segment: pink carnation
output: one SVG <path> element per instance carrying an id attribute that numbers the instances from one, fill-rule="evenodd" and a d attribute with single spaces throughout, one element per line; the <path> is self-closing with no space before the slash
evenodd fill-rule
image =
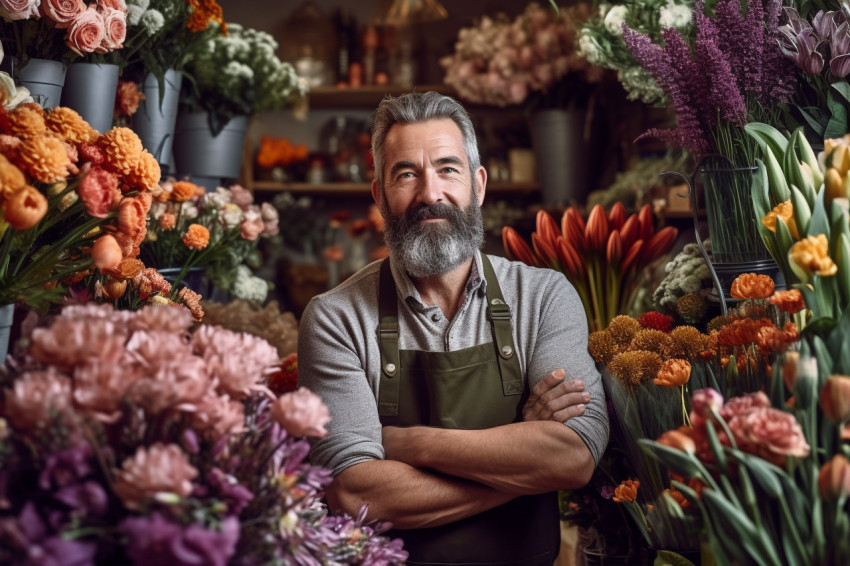
<path id="1" fill-rule="evenodd" d="M 47 328 L 37 328 L 33 331 L 30 353 L 35 360 L 69 371 L 76 366 L 97 359 L 116 364 L 123 354 L 127 334 L 125 325 L 104 317 L 105 320 L 93 323 L 85 318 L 73 316 L 67 309 Z M 113 310 L 110 305 L 106 309 Z"/>
<path id="2" fill-rule="evenodd" d="M 5 416 L 18 432 L 25 433 L 34 433 L 36 429 L 48 422 L 51 416 L 66 411 L 71 405 L 71 381 L 68 377 L 51 371 L 26 373 L 14 381 L 13 387 L 5 391 Z"/>
<path id="3" fill-rule="evenodd" d="M 103 45 L 107 50 L 121 49 L 126 38 L 126 11 L 122 11 L 114 8 L 102 8 L 102 12 L 105 28 L 105 36 L 103 41 Z"/>
<path id="4" fill-rule="evenodd" d="M 66 40 L 68 47 L 81 56 L 87 53 L 105 53 L 106 49 L 102 45 L 106 35 L 105 21 L 102 14 L 97 9 L 95 4 L 90 4 L 85 10 L 78 14 L 68 29 Z"/>
<path id="5" fill-rule="evenodd" d="M 41 9 L 44 14 L 56 23 L 56 28 L 61 29 L 67 28 L 76 17 L 87 8 L 83 0 L 44 0 L 41 5 Z"/>
<path id="6" fill-rule="evenodd" d="M 255 209 L 257 208 L 252 206 L 245 213 L 245 218 L 240 226 L 242 238 L 249 241 L 253 241 L 257 239 L 260 234 L 265 230 L 265 225 L 261 213 Z"/>
<path id="7" fill-rule="evenodd" d="M 262 234 L 269 236 L 275 235 L 279 233 L 279 214 L 277 208 L 269 202 L 263 202 L 261 206 L 261 215 L 264 226 Z"/>
<path id="8" fill-rule="evenodd" d="M 99 218 L 106 218 L 109 212 L 116 208 L 122 197 L 117 176 L 99 167 L 92 167 L 88 174 L 83 178 L 77 190 L 79 196 L 85 205 L 89 215 Z"/>
<path id="9" fill-rule="evenodd" d="M 320 397 L 301 386 L 297 391 L 285 394 L 274 401 L 271 407 L 270 416 L 278 423 L 292 436 L 303 437 L 322 437 L 328 434 L 325 425 L 331 420 L 328 409 L 322 402 Z"/>
<path id="10" fill-rule="evenodd" d="M 262 384 L 262 378 L 280 363 L 276 348 L 263 339 L 246 333 L 238 333 L 218 327 L 203 325 L 192 334 L 191 342 L 195 353 L 205 360 L 211 376 L 216 380 L 218 394 L 226 394 L 235 399 L 243 399 L 255 391 L 269 392 Z"/>
<path id="11" fill-rule="evenodd" d="M 121 416 L 121 405 L 130 387 L 141 377 L 140 373 L 114 363 L 94 359 L 85 364 L 77 366 L 74 370 L 74 385 L 73 398 L 78 409 L 85 414 L 89 414 L 98 420 L 108 423 L 114 422 Z"/>
<path id="12" fill-rule="evenodd" d="M 39 17 L 39 8 L 40 0 L 0 0 L 0 17 L 7 20 L 22 20 Z"/>
<path id="13" fill-rule="evenodd" d="M 732 431 L 742 450 L 756 455 L 779 466 L 784 466 L 787 456 L 802 458 L 808 456 L 810 449 L 799 424 L 793 415 L 784 411 L 766 407 L 755 407 L 744 414 L 733 418 L 729 422 L 729 426 Z"/>
<path id="14" fill-rule="evenodd" d="M 193 427 L 202 433 L 213 442 L 225 436 L 242 433 L 245 429 L 244 403 L 232 400 L 228 396 L 208 395 L 197 406 L 197 411 L 192 415 Z"/>

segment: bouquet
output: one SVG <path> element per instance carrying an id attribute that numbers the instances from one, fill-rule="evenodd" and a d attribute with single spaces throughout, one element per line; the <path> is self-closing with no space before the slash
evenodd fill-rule
<path id="1" fill-rule="evenodd" d="M 532 247 L 528 244 L 513 227 L 505 226 L 502 232 L 503 244 L 507 257 L 533 266 L 553 268 L 564 273 L 575 288 L 584 306 L 590 331 L 601 330 L 617 315 L 628 312 L 640 276 L 648 265 L 666 253 L 676 239 L 678 231 L 675 227 L 666 227 L 656 232 L 650 206 L 645 204 L 639 212 L 626 217 L 625 207 L 618 202 L 606 213 L 600 205 L 593 206 L 586 223 L 577 208 L 571 206 L 562 214 L 560 228 L 550 214 L 541 209 L 536 215 L 536 231 L 531 235 Z"/>
<path id="2" fill-rule="evenodd" d="M 260 112 L 280 109 L 296 102 L 307 92 L 305 83 L 300 81 L 292 65 L 279 59 L 275 54 L 278 44 L 268 33 L 230 23 L 228 27 L 228 34 L 216 37 L 196 50 L 186 67 L 194 82 L 185 84 L 181 103 L 192 111 L 205 111 L 209 113 L 209 126 L 215 136 L 230 119 L 236 116 L 245 116 Z"/>
<path id="3" fill-rule="evenodd" d="M 215 192 L 206 192 L 204 188 L 188 181 L 168 179 L 154 189 L 155 201 L 151 207 L 146 238 L 140 247 L 141 255 L 147 264 L 161 268 L 181 268 L 173 284 L 176 288 L 192 267 L 202 267 L 217 288 L 230 292 L 237 298 L 251 299 L 262 303 L 268 290 L 268 284 L 243 269 L 246 258 L 256 249 L 258 238 L 278 234 L 278 211 L 270 203 L 254 204 L 252 194 L 238 184 L 228 188 L 218 187 Z"/>
<path id="4" fill-rule="evenodd" d="M 524 103 L 531 109 L 585 104 L 592 91 L 592 85 L 602 80 L 604 70 L 590 64 L 576 52 L 576 26 L 590 15 L 590 7 L 585 2 L 555 10 L 532 1 L 513 21 L 506 14 L 499 14 L 493 18 L 484 15 L 474 27 L 460 29 L 454 54 L 441 58 L 440 63 L 446 71 L 444 82 L 456 88 L 460 97 L 470 102 L 504 107 Z"/>
<path id="5" fill-rule="evenodd" d="M 391 541 L 379 534 L 389 525 L 364 522 L 365 510 L 357 517 L 330 515 L 320 498 L 330 472 L 307 463 L 308 437 L 323 436 L 330 416 L 318 397 L 303 388 L 278 396 L 268 390 L 266 374 L 278 365 L 277 351 L 263 339 L 207 325 L 190 332 L 191 317 L 184 310 L 151 306 L 133 312 L 117 311 L 106 305 L 67 306 L 59 315 L 31 332 L 27 354 L 14 359 L 0 375 L 0 475 L 0 563 L 29 565 L 32 561 L 83 564 L 401 564 L 407 558 L 399 540 Z"/>
<path id="6" fill-rule="evenodd" d="M 73 110 L 61 106 L 47 112 L 35 103 L 23 103 L 11 110 L 0 109 L 0 170 L 3 178 L 0 204 L 0 304 L 22 301 L 44 310 L 67 293 L 68 287 L 95 273 L 110 274 L 123 280 L 130 278 L 129 266 L 137 261 L 138 245 L 145 237 L 145 219 L 152 200 L 148 189 L 156 186 L 160 173 L 156 159 L 142 148 L 138 137 L 128 128 L 115 128 L 100 135 Z"/>
<path id="7" fill-rule="evenodd" d="M 620 82 L 627 94 L 628 100 L 639 100 L 649 105 L 658 105 L 668 102 L 667 95 L 655 80 L 630 52 L 623 40 L 623 24 L 651 38 L 653 42 L 660 44 L 663 30 L 674 28 L 685 36 L 691 36 L 693 16 L 693 0 L 645 0 L 639 3 L 630 2 L 601 4 L 597 13 L 579 25 L 578 53 L 592 64 L 615 71 Z"/>
<path id="8" fill-rule="evenodd" d="M 3 0 L 0 4 L 0 35 L 11 43 L 11 50 L 20 68 L 31 58 L 49 59 L 68 63 L 78 57 L 84 57 L 94 54 L 105 54 L 122 48 L 126 35 L 126 24 L 127 8 L 122 0 L 104 0 L 86 5 L 83 1 L 43 0 Z"/>

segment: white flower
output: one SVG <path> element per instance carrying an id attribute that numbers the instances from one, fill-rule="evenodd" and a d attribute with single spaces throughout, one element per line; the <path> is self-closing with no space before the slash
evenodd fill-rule
<path id="1" fill-rule="evenodd" d="M 232 203 L 226 203 L 221 209 L 219 216 L 221 221 L 226 227 L 231 228 L 240 225 L 245 218 L 245 215 L 240 207 Z"/>
<path id="2" fill-rule="evenodd" d="M 181 204 L 181 209 L 180 214 L 183 218 L 190 219 L 194 219 L 198 217 L 199 213 L 198 207 L 190 201 L 186 201 Z"/>
<path id="3" fill-rule="evenodd" d="M 8 111 L 22 103 L 34 101 L 28 89 L 22 86 L 16 86 L 11 76 L 4 72 L 0 72 L 0 96 L 4 102 L 4 106 Z"/>
<path id="4" fill-rule="evenodd" d="M 692 18 L 692 11 L 688 6 L 676 4 L 673 0 L 668 0 L 667 4 L 660 9 L 659 18 L 659 25 L 663 28 L 676 28 L 680 29 L 690 25 Z"/>
<path id="5" fill-rule="evenodd" d="M 612 33 L 618 35 L 622 35 L 622 25 L 628 12 L 628 8 L 622 5 L 618 5 L 611 8 L 611 9 L 606 15 L 603 22 L 604 26 Z"/>
<path id="6" fill-rule="evenodd" d="M 588 60 L 590 63 L 597 64 L 601 62 L 599 51 L 593 38 L 590 30 L 586 29 L 582 29 L 578 41 L 578 54 Z"/>
<path id="7" fill-rule="evenodd" d="M 140 15 L 139 25 L 144 29 L 144 33 L 150 35 L 156 34 L 160 30 L 161 30 L 165 23 L 165 19 L 162 13 L 157 10 L 149 10 Z"/>
<path id="8" fill-rule="evenodd" d="M 264 302 L 268 294 L 268 282 L 262 278 L 254 276 L 251 271 L 246 265 L 242 264 L 237 267 L 236 277 L 230 290 L 231 294 L 236 298 L 248 301 L 260 303 Z"/>

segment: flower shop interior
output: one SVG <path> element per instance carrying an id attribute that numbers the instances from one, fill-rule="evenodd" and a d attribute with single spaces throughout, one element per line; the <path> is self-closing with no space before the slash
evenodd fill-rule
<path id="1" fill-rule="evenodd" d="M 311 442 L 325 435 L 334 414 L 298 380 L 299 323 L 310 300 L 389 254 L 382 212 L 372 199 L 371 122 L 382 99 L 433 90 L 457 99 L 470 114 L 486 176 L 483 252 L 563 275 L 575 290 L 586 315 L 588 353 L 601 378 L 609 424 L 608 444 L 586 486 L 556 491 L 561 541 L 555 565 L 841 565 L 850 559 L 850 222 L 850 0 L 658 0 L 595 2 L 580 0 L 361 0 L 0 0 L 0 539 L 0 564 L 405 564 L 409 558 L 402 531 L 367 514 L 331 513 L 324 496 L 332 473 L 308 458 Z"/>

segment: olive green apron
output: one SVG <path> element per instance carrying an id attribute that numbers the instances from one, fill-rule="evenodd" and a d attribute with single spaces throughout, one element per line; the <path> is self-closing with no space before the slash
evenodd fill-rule
<path id="1" fill-rule="evenodd" d="M 471 430 L 489 428 L 521 420 L 522 406 L 527 397 L 511 334 L 509 306 L 505 304 L 491 264 L 485 255 L 481 254 L 487 286 L 488 313 L 494 337 L 494 342 L 451 352 L 428 352 L 398 349 L 397 294 L 388 259 L 382 264 L 379 289 L 381 372 L 379 395 L 379 414 L 383 426 L 411 426 L 420 425 Z M 556 492 L 537 495 L 519 497 L 501 506 L 447 525 L 428 528 L 392 531 L 389 536 L 402 538 L 409 553 L 409 564 L 481 564 L 522 566 L 551 565 L 557 555 L 560 539 Z"/>

